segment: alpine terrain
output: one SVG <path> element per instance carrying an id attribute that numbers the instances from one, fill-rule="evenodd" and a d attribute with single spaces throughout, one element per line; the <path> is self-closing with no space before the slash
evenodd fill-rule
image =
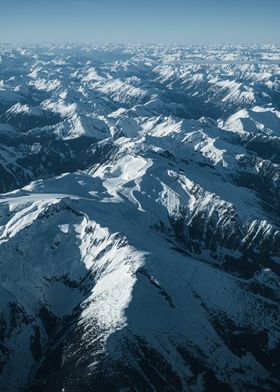
<path id="1" fill-rule="evenodd" d="M 241 46 L 109 45 L 1 45 L 0 51 L 0 391 L 7 392 L 275 392 L 280 390 L 280 64 L 280 45 Z"/>

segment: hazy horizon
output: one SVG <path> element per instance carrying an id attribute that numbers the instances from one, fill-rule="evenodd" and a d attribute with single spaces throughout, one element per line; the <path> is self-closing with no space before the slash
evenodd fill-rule
<path id="1" fill-rule="evenodd" d="M 117 2 L 112 0 L 95 1 L 83 0 L 62 0 L 58 1 L 50 0 L 2 0 L 0 10 L 0 42 L 41 43 L 109 43 L 113 44 L 158 43 L 167 44 L 174 43 L 191 45 L 232 44 L 279 44 L 279 24 L 280 2 L 276 0 L 269 0 L 265 2 L 258 0 L 237 1 L 208 0 L 154 0 L 152 4 L 148 0 L 136 1 L 122 0 Z"/>

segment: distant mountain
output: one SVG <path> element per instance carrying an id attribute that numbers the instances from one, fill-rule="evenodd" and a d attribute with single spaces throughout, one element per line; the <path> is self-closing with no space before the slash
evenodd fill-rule
<path id="1" fill-rule="evenodd" d="M 280 222 L 280 46 L 213 46 L 208 47 L 156 46 L 30 46 L 0 48 L 0 390 L 6 392 L 89 392 L 153 391 L 200 392 L 275 392 L 280 391 Z"/>

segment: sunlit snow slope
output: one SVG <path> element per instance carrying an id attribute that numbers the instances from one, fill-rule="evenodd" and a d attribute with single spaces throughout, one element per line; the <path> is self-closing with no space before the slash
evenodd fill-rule
<path id="1" fill-rule="evenodd" d="M 123 391 L 230 392 L 276 392 L 280 390 L 280 221 L 280 46 L 226 46 L 204 47 L 150 46 L 35 46 L 13 47 L 1 45 L 0 53 L 0 390 L 4 392 L 119 392 Z"/>

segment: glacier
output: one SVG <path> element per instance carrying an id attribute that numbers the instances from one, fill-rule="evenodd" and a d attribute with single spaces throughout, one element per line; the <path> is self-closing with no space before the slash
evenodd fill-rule
<path id="1" fill-rule="evenodd" d="M 7 392 L 169 391 L 184 392 L 277 392 L 280 388 L 280 313 L 279 298 L 280 278 L 280 47 L 276 45 L 217 45 L 213 46 L 143 45 L 8 45 L 0 44 L 0 390 Z"/>

